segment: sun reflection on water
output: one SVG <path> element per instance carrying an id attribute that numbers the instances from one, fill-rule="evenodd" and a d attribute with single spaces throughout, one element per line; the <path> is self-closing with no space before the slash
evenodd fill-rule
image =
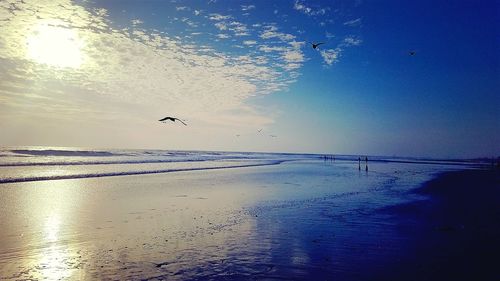
<path id="1" fill-rule="evenodd" d="M 48 242 L 54 242 L 58 241 L 58 236 L 60 224 L 60 219 L 58 215 L 51 215 L 47 220 L 45 224 L 45 240 Z"/>

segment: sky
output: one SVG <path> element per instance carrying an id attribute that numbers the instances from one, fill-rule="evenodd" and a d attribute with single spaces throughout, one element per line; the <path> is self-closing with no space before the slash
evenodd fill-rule
<path id="1" fill-rule="evenodd" d="M 61 146 L 68 147 L 293 152 L 463 158 L 500 156 L 500 56 L 499 8 L 497 1 L 401 1 L 397 0 L 279 1 L 234 1 L 212 0 L 186 1 L 65 1 L 0 0 L 0 146 Z M 177 117 L 189 124 L 157 122 L 165 116 Z M 310 42 L 323 44 L 314 50 Z"/>

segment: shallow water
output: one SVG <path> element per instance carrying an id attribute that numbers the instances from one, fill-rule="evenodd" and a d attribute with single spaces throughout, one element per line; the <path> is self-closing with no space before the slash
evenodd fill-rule
<path id="1" fill-rule="evenodd" d="M 70 279 L 132 280 L 147 279 L 198 279 L 226 277 L 246 279 L 306 279 L 316 277 L 335 277 L 339 280 L 367 279 L 387 262 L 394 261 L 408 254 L 405 235 L 398 231 L 398 222 L 390 221 L 388 216 L 375 210 L 385 206 L 423 198 L 407 193 L 413 188 L 428 180 L 437 172 L 457 168 L 453 166 L 379 162 L 370 164 L 370 172 L 358 171 L 357 163 L 348 161 L 327 162 L 314 160 L 283 162 L 279 165 L 228 169 L 191 171 L 162 174 L 8 183 L 0 185 L 0 276 L 7 280 L 43 279 L 47 280 Z"/>

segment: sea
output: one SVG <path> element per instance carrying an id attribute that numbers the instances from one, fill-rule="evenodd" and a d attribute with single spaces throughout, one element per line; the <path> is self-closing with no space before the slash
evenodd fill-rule
<path id="1" fill-rule="evenodd" d="M 391 266 L 414 264 L 414 256 L 427 234 L 436 232 L 426 222 L 389 211 L 394 206 L 411 206 L 430 199 L 423 195 L 410 192 L 444 171 L 470 169 L 486 164 L 473 160 L 457 160 L 377 156 L 242 152 L 108 149 L 45 147 L 2 147 L 0 151 L 0 280 L 331 280 L 373 280 L 373 274 L 380 276 Z M 455 235 L 452 231 L 435 235 Z M 431 241 L 446 242 L 447 237 Z"/>
<path id="2" fill-rule="evenodd" d="M 186 171 L 224 169 L 272 165 L 293 161 L 305 161 L 309 160 L 351 162 L 355 164 L 361 160 L 362 169 L 365 169 L 366 159 L 372 163 L 401 163 L 462 166 L 481 165 L 485 164 L 478 160 L 413 158 L 390 156 L 339 155 L 283 153 L 247 152 L 201 151 L 131 149 L 87 149 L 83 148 L 29 146 L 31 147 L 0 147 L 0 183 L 8 183 L 65 179 L 102 177 L 165 173 Z"/>

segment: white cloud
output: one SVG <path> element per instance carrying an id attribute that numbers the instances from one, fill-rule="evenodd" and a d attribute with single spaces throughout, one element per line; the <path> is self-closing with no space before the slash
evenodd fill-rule
<path id="1" fill-rule="evenodd" d="M 227 20 L 232 18 L 232 16 L 228 15 L 223 15 L 215 13 L 211 13 L 213 14 L 210 14 L 209 19 L 214 21 L 218 21 Z"/>
<path id="2" fill-rule="evenodd" d="M 259 45 L 259 50 L 266 53 L 273 52 L 277 52 L 275 51 L 282 52 L 286 50 L 286 48 L 282 46 L 273 46 L 261 45 L 260 47 Z"/>
<path id="3" fill-rule="evenodd" d="M 296 38 L 294 35 L 290 34 L 282 33 L 283 32 L 278 32 L 278 28 L 276 26 L 272 25 L 267 25 L 269 26 L 266 26 L 264 31 L 260 34 L 260 38 L 265 39 L 278 38 L 282 41 L 288 41 L 292 40 Z"/>
<path id="4" fill-rule="evenodd" d="M 132 20 L 131 21 L 132 25 L 136 25 L 143 24 L 143 21 L 138 19 L 134 19 Z"/>
<path id="5" fill-rule="evenodd" d="M 249 35 L 249 31 L 246 25 L 240 22 L 234 21 L 227 22 L 225 21 L 219 21 L 214 24 L 216 28 L 222 31 L 229 31 L 233 32 L 235 36 L 247 36 Z"/>
<path id="6" fill-rule="evenodd" d="M 255 9 L 255 5 L 241 5 L 241 9 L 242 11 L 246 11 L 250 10 Z"/>
<path id="7" fill-rule="evenodd" d="M 337 61 L 340 56 L 340 54 L 341 50 L 338 48 L 334 49 L 331 49 L 321 50 L 320 53 L 325 63 L 330 66 L 331 65 Z"/>
<path id="8" fill-rule="evenodd" d="M 257 44 L 257 41 L 253 40 L 247 40 L 242 42 L 244 43 L 242 44 L 247 45 L 253 45 Z"/>
<path id="9" fill-rule="evenodd" d="M 218 22 L 214 24 L 216 28 L 217 27 L 220 30 L 225 31 L 223 30 L 228 30 L 228 26 L 227 23 L 223 22 Z"/>
<path id="10" fill-rule="evenodd" d="M 244 104 L 249 97 L 266 94 L 285 89 L 293 81 L 290 77 L 296 77 L 296 73 L 284 74 L 271 65 L 280 63 L 289 69 L 297 69 L 304 58 L 296 49 L 297 45 L 291 43 L 286 48 L 276 49 L 282 53 L 276 57 L 263 53 L 251 53 L 237 57 L 213 50 L 211 46 L 202 46 L 185 42 L 178 36 L 170 36 L 133 26 L 118 31 L 111 26 L 104 10 L 90 11 L 67 0 L 50 3 L 32 3 L 29 9 L 16 11 L 16 17 L 1 5 L 2 27 L 0 31 L 0 108 L 8 107 L 18 114 L 42 113 L 50 110 L 52 118 L 67 116 L 69 120 L 84 112 L 89 119 L 118 119 L 127 116 L 134 122 L 154 118 L 167 112 L 187 116 L 192 120 L 210 120 L 214 123 L 223 122 L 213 116 L 246 108 L 245 122 L 255 116 L 254 123 L 270 122 L 260 118 Z M 26 40 L 34 36 L 34 26 L 52 18 L 55 13 L 59 16 L 56 22 L 75 33 L 81 43 L 82 65 L 75 68 L 60 68 L 49 64 L 37 63 L 29 58 Z M 246 25 L 236 20 L 223 24 L 227 31 L 242 34 L 249 32 Z M 270 38 L 292 40 L 293 36 L 277 32 L 277 29 L 268 29 Z M 209 18 L 220 23 L 232 17 L 211 13 Z M 245 40 L 243 45 L 256 45 L 256 40 Z M 228 34 L 216 34 L 217 38 L 229 38 Z M 239 115 L 230 115 L 232 121 L 237 120 Z M 49 27 L 46 32 L 51 36 L 54 31 Z M 34 16 L 32 9 L 41 11 Z M 200 32 L 191 32 L 193 36 Z"/>
<path id="11" fill-rule="evenodd" d="M 361 18 L 356 18 L 358 19 L 355 19 L 344 22 L 344 26 L 345 25 L 353 27 L 359 26 L 363 23 L 362 22 Z"/>
<path id="12" fill-rule="evenodd" d="M 304 57 L 303 53 L 297 50 L 288 50 L 284 52 L 283 57 L 284 61 L 290 63 L 299 63 L 304 61 Z"/>
<path id="13" fill-rule="evenodd" d="M 249 31 L 246 25 L 240 22 L 234 21 L 233 21 L 229 23 L 229 30 L 233 31 L 234 32 L 236 36 L 244 36 L 249 35 Z"/>
<path id="14" fill-rule="evenodd" d="M 320 8 L 314 9 L 305 5 L 302 1 L 296 0 L 293 7 L 294 9 L 303 13 L 310 16 L 325 15 L 327 10 L 326 8 Z"/>
<path id="15" fill-rule="evenodd" d="M 347 46 L 359 46 L 362 42 L 362 40 L 358 38 L 352 36 L 348 36 L 343 40 L 344 44 L 342 45 Z"/>

